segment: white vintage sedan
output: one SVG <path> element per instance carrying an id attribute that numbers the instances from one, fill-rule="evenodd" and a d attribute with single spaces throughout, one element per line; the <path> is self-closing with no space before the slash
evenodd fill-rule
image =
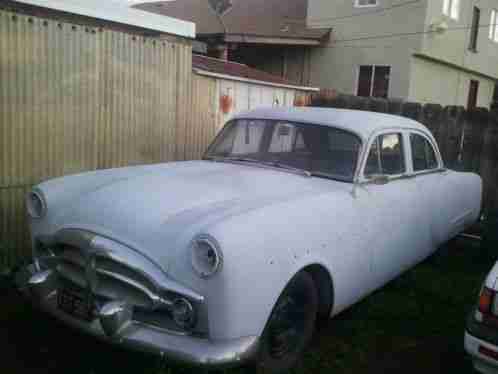
<path id="1" fill-rule="evenodd" d="M 51 180 L 36 186 L 27 197 L 33 244 L 33 263 L 18 276 L 18 284 L 39 306 L 67 324 L 105 340 L 136 349 L 156 352 L 168 358 L 209 367 L 222 367 L 252 362 L 269 370 L 282 371 L 292 366 L 311 338 L 317 320 L 335 315 L 425 258 L 478 219 L 481 207 L 481 177 L 446 169 L 433 136 L 422 124 L 405 118 L 369 112 L 315 108 L 267 109 L 241 113 L 227 124 L 208 149 L 203 160 L 95 171 Z"/>

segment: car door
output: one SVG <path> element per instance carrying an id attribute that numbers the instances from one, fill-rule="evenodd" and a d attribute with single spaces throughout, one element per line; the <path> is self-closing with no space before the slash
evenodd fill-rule
<path id="1" fill-rule="evenodd" d="M 423 256 L 420 252 L 422 232 L 420 232 L 421 218 L 417 205 L 418 190 L 414 180 L 409 177 L 407 163 L 409 156 L 405 132 L 398 130 L 386 130 L 374 135 L 369 144 L 369 149 L 363 165 L 363 171 L 360 175 L 360 185 L 358 199 L 363 212 L 363 237 L 367 238 L 371 256 L 372 280 L 374 288 L 381 286 L 417 262 Z"/>
<path id="2" fill-rule="evenodd" d="M 411 171 L 411 175 L 417 186 L 419 199 L 418 202 L 421 212 L 425 218 L 424 224 L 427 228 L 423 231 L 428 233 L 426 240 L 425 251 L 427 255 L 431 254 L 440 245 L 450 237 L 452 229 L 451 226 L 453 221 L 457 222 L 462 210 L 460 208 L 461 204 L 457 199 L 465 194 L 455 191 L 465 187 L 457 183 L 451 183 L 450 178 L 450 171 L 444 169 L 441 157 L 433 140 L 424 133 L 416 131 L 410 131 L 409 137 L 411 160 L 410 164 Z"/>

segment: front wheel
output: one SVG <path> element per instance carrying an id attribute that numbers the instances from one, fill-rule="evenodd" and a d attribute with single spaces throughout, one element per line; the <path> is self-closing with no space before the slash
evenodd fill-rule
<path id="1" fill-rule="evenodd" d="M 295 365 L 303 351 L 311 340 L 318 312 L 318 292 L 310 273 L 303 271 L 294 276 L 283 291 L 274 307 L 261 338 L 261 348 L 258 366 L 265 372 L 279 373 L 287 371 Z"/>

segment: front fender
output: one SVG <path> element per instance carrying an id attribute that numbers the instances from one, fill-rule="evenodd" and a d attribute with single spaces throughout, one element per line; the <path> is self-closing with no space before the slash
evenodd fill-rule
<path id="1" fill-rule="evenodd" d="M 330 267 L 323 254 L 318 248 L 317 242 L 305 244 L 297 242 L 289 237 L 284 241 L 280 235 L 276 234 L 277 230 L 269 229 L 274 225 L 266 225 L 266 230 L 258 235 L 249 235 L 247 220 L 235 222 L 231 222 L 213 230 L 210 234 L 217 238 L 224 250 L 224 259 L 223 270 L 212 279 L 206 280 L 203 291 L 208 303 L 211 336 L 215 339 L 225 339 L 246 336 L 260 336 L 279 296 L 293 276 L 305 267 L 318 264 L 325 268 L 333 279 Z M 251 225 L 251 230 L 264 229 L 259 225 Z M 234 236 L 230 233 L 240 233 Z M 245 241 L 241 238 L 250 238 Z"/>

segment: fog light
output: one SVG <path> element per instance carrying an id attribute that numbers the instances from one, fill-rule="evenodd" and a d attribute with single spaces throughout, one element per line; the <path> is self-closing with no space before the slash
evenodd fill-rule
<path id="1" fill-rule="evenodd" d="M 192 328 L 195 324 L 196 320 L 196 316 L 195 311 L 191 303 L 187 299 L 183 298 L 180 298 L 175 300 L 172 306 L 172 310 L 171 310 L 174 322 L 180 327 L 184 329 L 188 329 Z"/>

